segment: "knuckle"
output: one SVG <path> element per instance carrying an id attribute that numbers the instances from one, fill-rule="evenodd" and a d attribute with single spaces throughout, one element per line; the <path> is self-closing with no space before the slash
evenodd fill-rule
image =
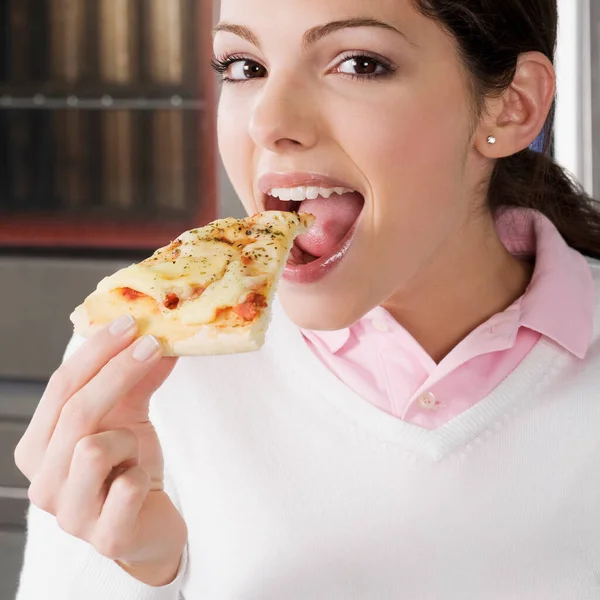
<path id="1" fill-rule="evenodd" d="M 128 505 L 135 504 L 144 493 L 145 492 L 144 488 L 138 481 L 124 475 L 115 480 L 112 485 L 113 491 L 118 495 L 120 503 L 123 505 Z"/>
<path id="2" fill-rule="evenodd" d="M 32 504 L 43 511 L 51 514 L 55 514 L 55 501 L 54 492 L 48 485 L 40 485 L 39 479 L 35 479 L 28 488 L 28 498 Z"/>
<path id="3" fill-rule="evenodd" d="M 118 537 L 113 531 L 103 529 L 95 532 L 91 543 L 97 551 L 97 552 L 103 556 L 112 560 L 117 560 L 125 555 L 126 545 L 123 540 Z"/>
<path id="4" fill-rule="evenodd" d="M 90 437 L 84 437 L 77 442 L 74 449 L 74 460 L 81 464 L 85 465 L 87 469 L 94 470 L 99 470 L 105 468 L 107 461 L 107 457 L 104 448 L 94 439 Z"/>
<path id="5" fill-rule="evenodd" d="M 83 539 L 86 534 L 81 522 L 77 519 L 73 513 L 59 509 L 56 516 L 57 522 L 61 530 L 68 534 L 78 538 Z"/>
<path id="6" fill-rule="evenodd" d="M 28 449 L 24 440 L 24 438 L 22 438 L 15 447 L 13 455 L 15 465 L 16 465 L 20 472 L 24 474 L 30 480 L 30 458 Z"/>
<path id="7" fill-rule="evenodd" d="M 63 397 L 68 397 L 74 392 L 74 385 L 69 374 L 68 370 L 64 368 L 65 364 L 51 374 L 47 384 L 46 393 Z"/>

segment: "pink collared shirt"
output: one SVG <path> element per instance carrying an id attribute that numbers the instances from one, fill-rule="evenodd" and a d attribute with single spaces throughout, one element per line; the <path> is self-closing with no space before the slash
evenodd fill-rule
<path id="1" fill-rule="evenodd" d="M 532 280 L 525 294 L 504 311 L 495 315 L 468 335 L 437 365 L 412 336 L 382 307 L 377 307 L 349 328 L 331 332 L 302 330 L 309 346 L 325 365 L 355 392 L 379 408 L 401 419 L 427 429 L 436 429 L 468 409 L 490 393 L 521 362 L 542 336 L 552 340 L 579 358 L 584 358 L 591 343 L 595 294 L 590 268 L 584 257 L 568 246 L 550 220 L 537 211 L 511 208 L 501 212 L 496 223 L 502 242 L 513 255 L 521 257 L 535 256 L 535 268 Z"/>

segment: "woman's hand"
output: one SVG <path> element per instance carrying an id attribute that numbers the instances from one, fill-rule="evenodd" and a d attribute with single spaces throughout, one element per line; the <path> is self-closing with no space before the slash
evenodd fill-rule
<path id="1" fill-rule="evenodd" d="M 52 376 L 28 428 L 15 450 L 15 463 L 30 481 L 29 498 L 34 505 L 55 516 L 60 527 L 66 532 L 90 543 L 101 554 L 113 560 L 139 580 L 158 587 L 170 583 L 176 576 L 187 537 L 186 525 L 163 488 L 163 456 L 155 430 L 149 420 L 149 403 L 151 395 L 167 379 L 177 359 L 163 357 L 159 345 L 153 338 L 145 337 L 135 341 L 137 329 L 134 320 L 122 317 L 96 334 L 63 363 Z"/>

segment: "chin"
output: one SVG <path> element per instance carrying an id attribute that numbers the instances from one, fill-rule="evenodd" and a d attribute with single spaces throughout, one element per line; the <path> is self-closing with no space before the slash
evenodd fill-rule
<path id="1" fill-rule="evenodd" d="M 278 291 L 278 297 L 285 312 L 297 327 L 308 330 L 323 331 L 333 331 L 347 328 L 362 318 L 367 313 L 369 309 L 361 310 L 357 305 L 349 306 L 348 302 L 336 299 L 332 296 L 319 297 L 319 295 L 299 291 L 283 282 Z"/>

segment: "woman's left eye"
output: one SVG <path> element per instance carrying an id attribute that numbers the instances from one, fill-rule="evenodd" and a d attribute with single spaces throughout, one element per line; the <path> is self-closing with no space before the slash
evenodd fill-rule
<path id="1" fill-rule="evenodd" d="M 385 64 L 382 60 L 369 56 L 352 56 L 346 58 L 340 63 L 335 72 L 353 76 L 357 78 L 371 78 L 389 74 L 391 70 L 390 64 Z"/>

